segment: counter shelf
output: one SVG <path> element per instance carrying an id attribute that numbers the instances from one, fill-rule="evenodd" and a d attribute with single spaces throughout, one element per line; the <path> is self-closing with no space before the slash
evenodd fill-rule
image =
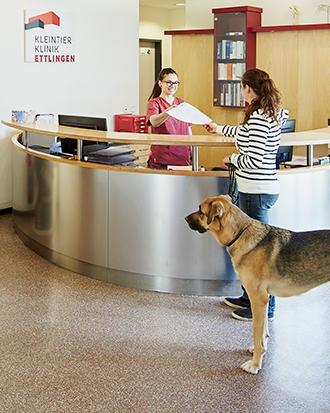
<path id="1" fill-rule="evenodd" d="M 24 144 L 28 149 L 29 145 L 29 133 L 36 133 L 66 138 L 77 139 L 77 155 L 78 161 L 82 161 L 82 154 L 83 140 L 87 140 L 103 142 L 111 142 L 127 144 L 145 144 L 150 145 L 154 144 L 161 145 L 186 146 L 192 146 L 193 163 L 192 167 L 193 171 L 198 171 L 198 148 L 201 146 L 216 146 L 220 144 L 224 147 L 234 145 L 234 139 L 214 134 L 212 135 L 169 135 L 119 132 L 93 130 L 77 128 L 67 127 L 59 125 L 49 124 L 38 122 L 31 124 L 20 124 L 13 122 L 1 121 L 5 125 L 25 132 L 25 139 Z"/>
<path id="2" fill-rule="evenodd" d="M 233 147 L 235 139 L 214 134 L 206 135 L 168 135 L 136 133 L 130 133 L 82 129 L 38 122 L 31 124 L 26 123 L 22 124 L 11 122 L 1 121 L 4 125 L 24 131 L 26 134 L 24 145 L 29 148 L 29 136 L 30 132 L 66 138 L 76 139 L 80 149 L 77 160 L 82 161 L 82 140 L 96 140 L 102 142 L 113 142 L 127 144 L 145 144 L 150 145 L 154 144 L 161 145 L 183 145 L 192 146 L 194 158 L 193 171 L 198 171 L 198 147 L 203 146 L 208 147 L 212 146 Z M 330 128 L 323 128 L 315 130 L 283 134 L 281 138 L 281 146 L 306 146 L 307 152 L 307 166 L 313 166 L 313 161 L 314 145 L 326 144 L 330 143 Z"/>

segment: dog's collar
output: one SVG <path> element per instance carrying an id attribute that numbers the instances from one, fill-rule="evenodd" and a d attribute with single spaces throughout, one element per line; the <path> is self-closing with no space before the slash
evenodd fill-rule
<path id="1" fill-rule="evenodd" d="M 238 233 L 234 239 L 224 246 L 228 248 L 229 247 L 235 243 L 243 233 L 248 227 L 250 225 L 245 226 L 239 233 Z"/>

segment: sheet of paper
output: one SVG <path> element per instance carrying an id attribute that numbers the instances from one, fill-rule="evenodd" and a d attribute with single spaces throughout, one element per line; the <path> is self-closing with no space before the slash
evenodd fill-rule
<path id="1" fill-rule="evenodd" d="M 169 115 L 181 121 L 197 125 L 203 125 L 212 122 L 212 119 L 207 116 L 195 107 L 191 105 L 186 102 L 183 102 L 175 108 L 172 109 L 167 112 Z"/>
<path id="2" fill-rule="evenodd" d="M 190 165 L 185 165 L 181 166 L 175 165 L 167 165 L 167 170 L 188 170 L 192 171 L 192 166 Z"/>

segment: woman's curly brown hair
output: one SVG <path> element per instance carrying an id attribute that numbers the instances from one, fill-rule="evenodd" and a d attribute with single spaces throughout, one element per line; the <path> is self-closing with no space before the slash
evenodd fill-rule
<path id="1" fill-rule="evenodd" d="M 262 109 L 264 113 L 272 118 L 276 123 L 277 121 L 276 115 L 280 108 L 281 104 L 281 99 L 282 97 L 274 82 L 265 71 L 255 68 L 246 71 L 243 75 L 241 81 L 244 88 L 247 84 L 251 88 L 256 95 L 256 98 L 252 100 L 249 106 L 244 110 L 244 119 L 242 123 L 243 125 L 247 123 L 252 113 L 258 109 Z"/>

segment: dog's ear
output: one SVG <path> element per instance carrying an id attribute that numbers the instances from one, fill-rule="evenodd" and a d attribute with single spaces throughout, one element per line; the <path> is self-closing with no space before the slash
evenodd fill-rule
<path id="1" fill-rule="evenodd" d="M 215 202 L 210 203 L 209 208 L 207 219 L 207 226 L 208 224 L 209 226 L 216 216 L 222 216 L 223 208 L 223 207 L 222 203 L 218 201 L 213 201 Z"/>

